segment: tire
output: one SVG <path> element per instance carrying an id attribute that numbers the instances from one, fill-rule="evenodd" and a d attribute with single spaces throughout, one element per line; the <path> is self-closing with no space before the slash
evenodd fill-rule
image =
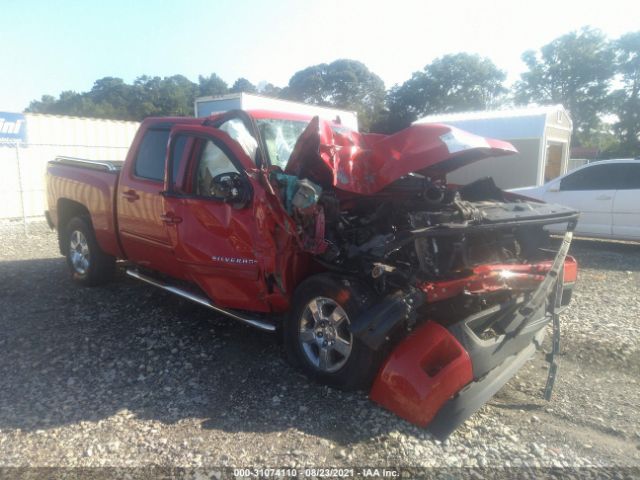
<path id="1" fill-rule="evenodd" d="M 84 286 L 97 286 L 106 283 L 112 279 L 115 269 L 115 258 L 104 253 L 97 244 L 93 228 L 88 217 L 73 217 L 68 223 L 65 230 L 64 241 L 67 262 L 73 280 L 77 283 Z"/>
<path id="2" fill-rule="evenodd" d="M 289 361 L 300 368 L 315 381 L 345 390 L 353 390 L 369 388 L 380 366 L 380 355 L 369 348 L 352 335 L 348 329 L 349 322 L 368 307 L 371 303 L 373 296 L 367 289 L 350 279 L 346 279 L 327 274 L 319 274 L 311 277 L 303 282 L 294 293 L 292 309 L 285 320 L 283 331 L 284 343 Z"/>

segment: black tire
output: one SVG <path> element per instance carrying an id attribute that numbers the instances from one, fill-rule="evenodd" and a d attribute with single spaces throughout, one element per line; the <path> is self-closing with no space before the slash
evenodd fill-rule
<path id="1" fill-rule="evenodd" d="M 309 342 L 303 342 L 303 330 L 318 330 L 314 328 L 303 327 L 307 322 L 317 326 L 318 322 L 310 318 L 311 312 L 308 308 L 311 302 L 321 298 L 334 301 L 321 304 L 332 312 L 336 303 L 347 316 L 347 324 L 372 303 L 373 296 L 369 290 L 354 280 L 341 278 L 328 274 L 318 274 L 305 280 L 294 293 L 292 309 L 284 321 L 283 330 L 284 344 L 288 360 L 317 382 L 346 390 L 353 390 L 369 388 L 378 370 L 381 361 L 380 354 L 373 351 L 349 333 L 351 342 L 350 353 L 346 357 L 336 351 L 331 352 L 337 369 L 329 372 L 310 360 L 315 348 L 320 353 L 321 347 L 312 343 L 320 340 L 314 332 L 314 339 Z M 345 336 L 344 321 L 340 325 L 341 332 L 335 334 Z"/>
<path id="2" fill-rule="evenodd" d="M 115 258 L 103 252 L 97 243 L 92 225 L 88 217 L 73 217 L 68 223 L 65 229 L 64 240 L 64 247 L 67 261 L 73 280 L 77 283 L 84 286 L 97 286 L 106 283 L 112 279 L 115 271 Z"/>

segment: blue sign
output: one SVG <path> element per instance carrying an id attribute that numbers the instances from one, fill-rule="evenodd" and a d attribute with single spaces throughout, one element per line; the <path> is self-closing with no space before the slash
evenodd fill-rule
<path id="1" fill-rule="evenodd" d="M 19 113 L 0 112 L 0 144 L 11 144 L 26 141 L 26 121 L 25 116 Z"/>

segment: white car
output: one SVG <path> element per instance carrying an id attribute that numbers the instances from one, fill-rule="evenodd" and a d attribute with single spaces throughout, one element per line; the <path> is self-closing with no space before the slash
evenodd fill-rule
<path id="1" fill-rule="evenodd" d="M 592 162 L 538 187 L 528 187 L 509 190 L 515 193 L 546 202 L 568 206 L 578 210 L 581 214 L 575 232 L 579 235 L 591 237 L 626 240 L 640 240 L 640 159 L 618 159 Z M 548 230 L 555 232 L 553 224 Z"/>

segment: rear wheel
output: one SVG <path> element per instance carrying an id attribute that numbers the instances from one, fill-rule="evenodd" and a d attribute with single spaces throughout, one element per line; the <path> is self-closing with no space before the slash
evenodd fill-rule
<path id="1" fill-rule="evenodd" d="M 301 284 L 294 295 L 293 309 L 286 320 L 284 332 L 285 344 L 289 359 L 314 379 L 322 383 L 348 390 L 368 388 L 377 372 L 380 362 L 379 355 L 354 337 L 350 330 L 350 323 L 371 304 L 371 296 L 365 288 L 350 280 L 341 279 L 325 274 L 311 277 Z"/>
<path id="2" fill-rule="evenodd" d="M 67 261 L 73 280 L 81 285 L 96 286 L 108 282 L 113 276 L 115 268 L 115 258 L 104 253 L 98 245 L 90 222 L 87 217 L 74 217 L 68 223 L 66 229 L 66 240 L 65 244 Z"/>

